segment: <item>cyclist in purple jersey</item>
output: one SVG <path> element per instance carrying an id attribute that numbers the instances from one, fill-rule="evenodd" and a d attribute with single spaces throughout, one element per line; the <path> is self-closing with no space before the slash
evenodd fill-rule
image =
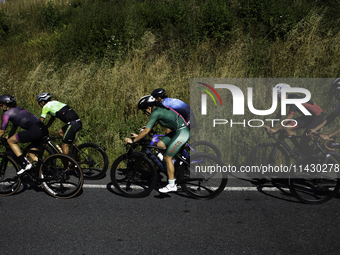
<path id="1" fill-rule="evenodd" d="M 190 106 L 186 103 L 178 99 L 173 98 L 169 98 L 167 97 L 165 89 L 161 88 L 159 88 L 154 90 L 151 94 L 157 101 L 161 102 L 164 106 L 172 109 L 178 113 L 184 118 L 188 125 L 188 129 L 196 127 L 196 123 L 194 115 L 192 110 Z"/>
<path id="2" fill-rule="evenodd" d="M 331 86 L 332 91 L 334 91 L 334 95 L 337 100 L 339 100 L 339 102 L 337 106 L 333 112 L 329 115 L 326 118 L 322 123 L 313 129 L 312 128 L 311 133 L 314 133 L 321 129 L 323 127 L 327 125 L 328 125 L 334 121 L 336 117 L 340 115 L 340 78 L 336 78 L 338 79 L 334 80 Z M 327 140 L 328 140 L 337 135 L 340 134 L 340 128 L 337 129 L 333 131 L 328 134 L 322 134 L 320 135 L 322 139 Z"/>
<path id="3" fill-rule="evenodd" d="M 308 143 L 311 140 L 305 135 L 311 131 L 314 128 L 324 121 L 324 118 L 322 113 L 322 109 L 315 103 L 311 101 L 302 104 L 312 115 L 303 115 L 298 117 L 294 119 L 296 121 L 291 121 L 296 111 L 297 113 L 303 114 L 299 108 L 294 104 L 289 105 L 288 116 L 284 119 L 288 120 L 281 124 L 276 128 L 271 128 L 267 126 L 263 126 L 268 132 L 273 133 L 278 131 L 283 128 L 284 128 L 288 135 L 291 136 L 295 135 L 295 130 L 303 128 L 305 129 L 303 136 L 301 139 L 300 144 L 302 149 L 309 154 L 311 152 Z M 281 89 L 291 87 L 287 84 L 281 83 L 274 86 L 277 90 L 278 96 L 279 101 L 281 101 Z M 291 94 L 287 93 L 286 97 L 290 99 L 297 98 L 301 98 L 301 96 L 297 94 Z M 281 114 L 280 112 L 276 115 L 275 119 L 281 119 Z M 297 143 L 296 146 L 300 147 Z"/>
<path id="4" fill-rule="evenodd" d="M 21 169 L 17 174 L 21 174 L 30 169 L 31 169 L 32 165 L 27 158 L 23 156 L 20 148 L 17 143 L 25 143 L 32 142 L 31 147 L 36 148 L 39 146 L 39 142 L 43 137 L 48 135 L 48 131 L 45 125 L 41 123 L 38 117 L 18 106 L 14 97 L 9 95 L 2 95 L 0 98 L 0 106 L 4 112 L 2 117 L 2 121 L 0 129 L 0 138 L 4 135 L 9 122 L 12 122 L 13 126 L 7 137 L 9 137 L 7 141 L 10 147 L 14 153 L 17 157 L 20 163 Z M 14 135 L 14 134 L 18 126 L 25 130 Z M 37 161 L 37 157 L 33 154 L 29 154 L 33 161 Z"/>

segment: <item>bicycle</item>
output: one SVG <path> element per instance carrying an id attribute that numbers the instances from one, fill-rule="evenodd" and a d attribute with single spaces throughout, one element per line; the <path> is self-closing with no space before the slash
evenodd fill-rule
<path id="1" fill-rule="evenodd" d="M 84 179 L 94 180 L 103 178 L 107 171 L 109 162 L 108 157 L 105 151 L 98 145 L 94 143 L 84 143 L 77 146 L 73 141 L 70 147 L 70 151 L 69 155 L 76 160 L 82 169 L 83 173 Z M 63 153 L 62 149 L 58 144 L 54 144 L 49 140 L 45 146 L 46 151 L 51 155 L 57 153 Z M 53 139 L 61 139 L 55 137 Z"/>
<path id="2" fill-rule="evenodd" d="M 35 165 L 34 162 L 31 170 L 25 172 L 20 176 L 16 174 L 20 169 L 16 161 L 16 157 L 7 142 L 8 141 L 0 140 L 0 145 L 4 145 L 6 149 L 5 153 L 0 153 L 0 196 L 8 196 L 14 194 L 19 189 L 23 177 L 27 177 L 36 184 L 41 185 L 48 194 L 57 198 L 71 198 L 78 194 L 82 187 L 83 183 L 83 176 L 82 171 L 78 163 L 72 157 L 62 154 L 54 154 L 43 159 L 45 145 L 49 141 L 49 137 L 44 137 L 41 142 L 38 150 L 30 149 L 30 145 L 23 149 L 23 155 L 30 153 L 37 155 L 38 159 Z"/>
<path id="3" fill-rule="evenodd" d="M 162 177 L 167 176 L 167 172 L 165 164 L 157 158 L 157 152 L 167 150 L 150 144 L 150 140 L 144 138 L 133 145 L 127 144 L 127 152 L 116 159 L 111 168 L 111 180 L 116 189 L 124 196 L 132 198 L 139 198 L 149 195 L 154 188 L 162 181 Z M 174 156 L 175 164 L 174 162 L 175 169 L 176 183 L 180 185 L 183 191 L 192 198 L 201 198 L 210 199 L 215 197 L 223 191 L 227 183 L 227 177 L 225 173 L 221 171 L 219 172 L 205 171 L 208 167 L 215 166 L 220 166 L 222 169 L 224 165 L 220 159 L 215 156 L 210 154 L 200 153 L 194 154 L 187 158 L 183 154 L 183 147 L 178 154 Z M 137 147 L 142 147 L 138 152 L 136 149 Z"/>
<path id="4" fill-rule="evenodd" d="M 340 156 L 335 151 L 335 149 L 340 149 L 340 144 L 333 141 L 331 141 L 328 145 L 326 140 L 323 147 L 318 141 L 319 135 L 314 135 L 313 139 L 317 148 L 318 154 L 313 154 L 297 161 L 293 167 L 291 173 L 288 183 L 290 192 L 301 202 L 311 204 L 320 204 L 330 200 L 339 192 L 340 184 L 339 174 L 340 170 Z"/>

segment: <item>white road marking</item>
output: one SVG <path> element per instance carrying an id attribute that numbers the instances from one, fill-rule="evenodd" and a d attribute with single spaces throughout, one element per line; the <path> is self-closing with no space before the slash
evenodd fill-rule
<path id="1" fill-rule="evenodd" d="M 267 191 L 281 191 L 277 188 L 275 187 L 227 187 L 223 190 L 228 191 L 260 191 L 258 190 Z M 93 184 L 84 184 L 83 187 L 84 188 L 102 189 L 106 189 L 107 187 L 107 185 Z M 281 189 L 288 190 L 288 188 L 287 188 L 283 188 Z M 113 184 L 112 186 L 111 184 L 110 187 L 114 188 Z"/>

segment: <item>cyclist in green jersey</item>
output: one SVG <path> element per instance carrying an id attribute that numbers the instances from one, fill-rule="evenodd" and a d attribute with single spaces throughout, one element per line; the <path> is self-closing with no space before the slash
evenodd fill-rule
<path id="1" fill-rule="evenodd" d="M 138 108 L 143 111 L 146 115 L 150 116 L 149 122 L 144 130 L 139 134 L 132 133 L 131 136 L 134 138 L 125 138 L 125 143 L 134 143 L 145 137 L 150 131 L 157 123 L 164 127 L 171 129 L 171 132 L 165 135 L 156 145 L 162 148 L 167 148 L 164 156 L 164 160 L 166 164 L 168 176 L 168 185 L 158 190 L 162 193 L 167 193 L 173 191 L 177 191 L 177 187 L 175 181 L 174 173 L 175 173 L 174 165 L 172 159 L 179 151 L 184 144 L 189 140 L 190 136 L 190 132 L 185 121 L 181 115 L 170 109 L 165 107 L 160 103 L 155 100 L 155 98 L 150 95 L 148 95 L 141 98 L 138 102 Z"/>
<path id="2" fill-rule="evenodd" d="M 49 92 L 42 92 L 37 97 L 37 101 L 42 108 L 42 113 L 40 119 L 43 123 L 49 113 L 52 116 L 46 126 L 48 127 L 52 124 L 56 117 L 65 123 L 67 123 L 57 133 L 63 138 L 62 143 L 62 149 L 64 154 L 69 154 L 69 144 L 71 144 L 75 138 L 76 133 L 82 128 L 82 124 L 76 112 L 66 104 L 60 102 L 55 100 L 51 101 L 52 97 Z"/>

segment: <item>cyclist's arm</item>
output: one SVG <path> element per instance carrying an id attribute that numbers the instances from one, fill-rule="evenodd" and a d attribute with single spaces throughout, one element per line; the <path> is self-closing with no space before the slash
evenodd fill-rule
<path id="1" fill-rule="evenodd" d="M 318 126 L 313 129 L 311 129 L 311 133 L 315 133 L 316 132 L 326 125 L 327 121 L 328 120 L 324 120 L 323 122 L 318 125 Z"/>
<path id="2" fill-rule="evenodd" d="M 8 138 L 12 137 L 15 133 L 17 129 L 17 126 L 13 126 L 9 133 L 7 137 Z"/>
<path id="3" fill-rule="evenodd" d="M 325 120 L 325 125 L 323 126 L 331 124 L 334 120 L 340 113 L 340 112 L 334 111 L 329 115 L 327 116 Z"/>
<path id="4" fill-rule="evenodd" d="M 287 121 L 284 122 L 282 126 L 281 124 L 276 128 L 269 128 L 270 131 L 274 133 L 280 130 L 290 122 L 291 121 L 287 119 L 292 119 L 294 114 L 294 112 L 289 112 L 288 116 L 286 117 Z"/>
<path id="5" fill-rule="evenodd" d="M 325 136 L 328 136 L 328 139 L 329 139 L 339 134 L 340 134 L 340 128 L 339 128 L 335 130 L 334 131 L 329 133 L 328 135 L 324 135 L 326 139 L 327 137 Z"/>
<path id="6" fill-rule="evenodd" d="M 312 133 L 316 132 L 322 128 L 323 127 L 327 125 L 328 125 L 333 122 L 336 117 L 340 114 L 340 112 L 334 111 L 329 115 L 328 115 L 322 123 L 321 123 L 315 128 L 311 130 Z"/>
<path id="7" fill-rule="evenodd" d="M 46 126 L 47 128 L 51 126 L 55 119 L 55 116 L 51 116 L 49 120 L 49 121 Z M 45 120 L 45 118 L 41 117 L 40 118 L 41 122 L 44 122 Z"/>
<path id="8" fill-rule="evenodd" d="M 130 138 L 125 138 L 125 142 L 127 143 L 131 143 L 136 142 L 142 139 L 143 138 L 149 133 L 151 129 L 147 128 L 146 128 L 141 132 L 139 133 L 137 137 L 136 136 L 133 140 Z"/>
<path id="9" fill-rule="evenodd" d="M 126 138 L 125 141 L 127 143 L 137 142 L 138 141 L 145 137 L 157 123 L 158 118 L 158 114 L 156 112 L 152 112 L 150 116 L 150 117 L 149 121 L 147 125 L 144 129 L 144 130 L 139 133 L 137 137 L 136 136 L 132 142 L 132 139 L 130 138 Z"/>

